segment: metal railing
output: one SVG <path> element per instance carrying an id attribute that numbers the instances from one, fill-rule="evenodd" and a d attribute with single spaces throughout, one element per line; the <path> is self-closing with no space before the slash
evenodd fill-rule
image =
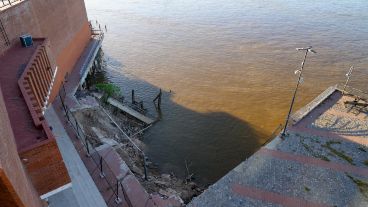
<path id="1" fill-rule="evenodd" d="M 63 86 L 58 95 L 62 106 L 63 111 L 65 114 L 66 120 L 79 141 L 77 141 L 77 144 L 74 144 L 83 161 L 84 161 L 87 166 L 87 162 L 94 164 L 94 169 L 90 173 L 93 179 L 104 179 L 107 185 L 106 189 L 111 189 L 114 193 L 108 198 L 104 198 L 107 205 L 110 206 L 117 206 L 122 200 L 119 196 L 123 196 L 125 201 L 127 201 L 126 193 L 122 185 L 121 180 L 117 179 L 114 174 L 112 169 L 109 167 L 109 163 L 99 154 L 94 146 L 94 142 L 99 139 L 98 138 L 86 134 L 78 122 L 76 118 L 65 103 L 66 92 Z M 97 169 L 99 172 L 99 178 L 95 178 L 94 175 Z M 122 193 L 119 195 L 119 185 L 120 185 Z M 129 202 L 126 203 L 130 206 Z"/>
<path id="2" fill-rule="evenodd" d="M 8 6 L 11 6 L 17 2 L 24 1 L 22 0 L 0 0 L 0 4 L 1 2 L 0 7 L 1 8 Z"/>
<path id="3" fill-rule="evenodd" d="M 355 87 L 347 86 L 349 85 L 343 86 L 342 84 L 338 84 L 337 87 L 338 89 L 342 91 L 346 94 L 350 94 L 360 98 L 366 101 L 368 101 L 368 92 L 363 91 L 359 89 L 353 88 Z"/>
<path id="4" fill-rule="evenodd" d="M 104 38 L 104 33 L 102 30 L 98 30 L 94 29 L 93 25 L 92 24 L 90 20 L 90 27 L 92 35 L 97 41 L 92 45 L 93 49 L 91 49 L 87 55 L 86 61 L 83 63 L 82 68 L 80 71 L 80 75 L 86 74 L 85 73 L 86 71 L 89 67 L 89 63 L 91 63 L 93 58 L 95 57 L 95 52 L 97 47 L 99 47 Z"/>
<path id="5" fill-rule="evenodd" d="M 144 176 L 145 180 L 148 180 L 147 173 L 147 166 L 146 162 L 147 158 L 143 150 L 142 150 L 133 142 L 132 137 L 133 137 L 143 131 L 152 126 L 153 125 L 150 125 L 142 130 L 134 134 L 130 137 L 125 133 L 110 115 L 101 107 L 100 107 L 101 109 L 109 118 L 129 141 L 140 154 L 141 152 L 141 156 L 143 157 Z"/>

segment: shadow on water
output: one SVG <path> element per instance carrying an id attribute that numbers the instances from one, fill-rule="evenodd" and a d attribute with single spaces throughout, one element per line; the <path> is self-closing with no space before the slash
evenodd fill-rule
<path id="1" fill-rule="evenodd" d="M 199 113 L 179 105 L 172 101 L 172 97 L 176 95 L 174 91 L 163 91 L 162 102 L 162 115 L 161 120 L 148 130 L 144 136 L 144 141 L 147 146 L 147 154 L 150 160 L 157 165 L 162 173 L 170 173 L 172 172 L 180 177 L 186 177 L 186 168 L 185 161 L 187 161 L 189 167 L 190 173 L 195 173 L 194 177 L 199 184 L 206 185 L 215 182 L 242 161 L 254 153 L 262 144 L 261 140 L 265 140 L 266 135 L 258 131 L 246 122 L 235 117 L 227 113 L 221 112 Z M 131 90 L 135 90 L 137 98 L 144 101 L 144 107 L 148 109 L 150 115 L 156 117 L 157 115 L 152 101 L 160 89 L 129 74 L 122 74 L 120 69 L 124 65 L 100 51 L 100 58 L 102 59 L 101 70 L 95 74 L 94 82 L 112 82 L 120 87 L 126 101 L 130 102 L 131 96 Z"/>

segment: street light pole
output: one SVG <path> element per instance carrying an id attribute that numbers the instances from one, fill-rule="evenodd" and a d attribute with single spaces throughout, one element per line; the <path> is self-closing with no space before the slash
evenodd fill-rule
<path id="1" fill-rule="evenodd" d="M 296 96 L 298 88 L 303 79 L 302 74 L 307 56 L 309 52 L 316 53 L 313 49 L 312 51 L 312 46 L 305 48 L 296 48 L 297 51 L 305 51 L 305 55 L 303 61 L 301 65 L 301 69 L 296 71 L 296 73 L 299 73 L 298 81 L 297 82 L 294 92 L 292 100 L 290 106 L 288 114 L 286 118 L 284 127 L 283 131 L 281 135 L 281 139 L 282 137 L 283 139 L 286 134 L 287 127 L 290 117 L 292 111 Z"/>
<path id="2" fill-rule="evenodd" d="M 347 86 L 350 79 L 351 74 L 354 68 L 354 66 L 351 66 L 347 74 L 346 75 L 347 78 L 343 89 L 343 94 L 345 94 L 345 91 Z"/>

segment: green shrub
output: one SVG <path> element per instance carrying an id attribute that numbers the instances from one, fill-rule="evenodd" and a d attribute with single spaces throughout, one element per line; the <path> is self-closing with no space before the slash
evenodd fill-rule
<path id="1" fill-rule="evenodd" d="M 119 97 L 121 94 L 120 88 L 117 86 L 113 84 L 109 83 L 98 83 L 97 85 L 96 83 L 96 88 L 102 91 L 103 93 L 102 101 L 105 102 L 107 102 L 108 98 L 113 97 Z"/>

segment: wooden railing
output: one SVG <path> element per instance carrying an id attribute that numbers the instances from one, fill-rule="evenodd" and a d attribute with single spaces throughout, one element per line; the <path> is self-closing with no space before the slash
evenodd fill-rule
<path id="1" fill-rule="evenodd" d="M 22 0 L 0 0 L 0 9 L 4 7 L 11 6 L 17 3 L 17 2 L 24 1 Z"/>
<path id="2" fill-rule="evenodd" d="M 18 82 L 18 84 L 32 116 L 32 118 L 36 126 L 39 127 L 42 125 L 42 121 L 44 120 L 43 113 L 47 104 L 49 93 L 54 77 L 54 71 L 50 62 L 46 48 L 46 44 L 47 40 L 45 40 L 41 45 L 37 46 L 37 49 L 28 63 Z"/>

